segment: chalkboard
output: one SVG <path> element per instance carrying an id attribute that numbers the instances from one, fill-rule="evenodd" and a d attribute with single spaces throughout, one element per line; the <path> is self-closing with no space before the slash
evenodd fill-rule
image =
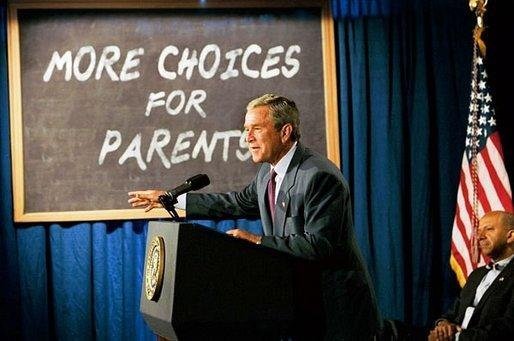
<path id="1" fill-rule="evenodd" d="M 303 2 L 300 7 L 277 7 L 277 2 L 251 6 L 243 2 L 234 8 L 184 6 L 174 9 L 137 1 L 132 7 L 129 2 L 85 6 L 81 3 L 32 4 L 16 3 L 9 7 L 9 51 L 15 221 L 46 221 L 91 220 L 167 217 L 166 211 L 157 210 L 151 215 L 127 207 L 127 191 L 139 189 L 175 187 L 194 174 L 207 173 L 212 183 L 205 191 L 240 190 L 253 179 L 258 166 L 252 163 L 242 130 L 246 105 L 251 99 L 268 92 L 284 95 L 297 103 L 301 117 L 302 142 L 338 162 L 337 109 L 334 77 L 332 24 L 325 2 Z"/>

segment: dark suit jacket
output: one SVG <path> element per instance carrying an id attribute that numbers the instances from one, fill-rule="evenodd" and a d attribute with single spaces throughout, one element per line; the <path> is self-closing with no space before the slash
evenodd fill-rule
<path id="1" fill-rule="evenodd" d="M 266 191 L 270 173 L 270 164 L 263 164 L 252 183 L 241 191 L 222 194 L 188 194 L 186 208 L 188 218 L 218 218 L 260 216 L 264 232 L 262 245 L 299 257 L 316 261 L 323 265 L 321 280 L 326 320 L 325 340 L 369 340 L 379 327 L 379 322 L 374 294 L 359 251 L 356 244 L 353 228 L 351 203 L 348 186 L 339 169 L 324 157 L 299 144 L 279 190 L 275 211 L 274 225 L 268 212 Z"/>
<path id="2" fill-rule="evenodd" d="M 459 337 L 459 341 L 474 340 L 514 340 L 514 260 L 511 260 L 509 264 L 504 268 L 481 298 L 466 329 L 462 331 Z M 480 267 L 471 273 L 467 281 L 453 307 L 443 318 L 460 325 L 463 321 L 466 308 L 473 305 L 476 290 L 481 281 L 488 271 L 485 267 Z"/>

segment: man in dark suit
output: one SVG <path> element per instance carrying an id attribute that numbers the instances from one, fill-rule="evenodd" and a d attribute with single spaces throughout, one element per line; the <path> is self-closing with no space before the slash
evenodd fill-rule
<path id="1" fill-rule="evenodd" d="M 478 241 L 482 254 L 492 259 L 492 263 L 477 269 L 471 273 L 452 309 L 436 321 L 436 326 L 429 334 L 428 340 L 452 340 L 456 339 L 460 341 L 471 340 L 514 340 L 514 260 L 514 215 L 503 211 L 494 211 L 486 214 L 480 219 L 478 233 Z"/>
<path id="2" fill-rule="evenodd" d="M 246 137 L 253 161 L 262 165 L 253 181 L 240 192 L 209 194 L 188 193 L 186 198 L 179 198 L 178 207 L 185 207 L 188 218 L 219 218 L 260 216 L 265 235 L 256 235 L 238 228 L 226 232 L 234 237 L 242 239 L 306 259 L 313 260 L 321 266 L 321 282 L 325 320 L 323 335 L 316 338 L 330 340 L 371 340 L 380 326 L 374 294 L 354 236 L 350 195 L 348 186 L 339 169 L 326 158 L 310 150 L 299 143 L 299 115 L 295 103 L 281 96 L 267 94 L 248 103 L 245 119 Z M 129 192 L 132 207 L 144 207 L 148 210 L 160 206 L 158 197 L 166 192 L 159 190 Z"/>

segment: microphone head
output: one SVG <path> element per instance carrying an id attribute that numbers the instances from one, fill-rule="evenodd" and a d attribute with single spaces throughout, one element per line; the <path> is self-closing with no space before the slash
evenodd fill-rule
<path id="1" fill-rule="evenodd" d="M 208 176 L 205 174 L 198 174 L 186 180 L 185 183 L 190 186 L 191 190 L 195 191 L 200 189 L 210 184 L 210 180 Z"/>

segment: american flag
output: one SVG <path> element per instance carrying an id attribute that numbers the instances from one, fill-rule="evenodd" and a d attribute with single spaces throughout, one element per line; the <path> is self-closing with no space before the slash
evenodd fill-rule
<path id="1" fill-rule="evenodd" d="M 503 160 L 503 153 L 494 110 L 493 101 L 487 81 L 487 75 L 484 60 L 475 44 L 473 56 L 473 62 L 470 103 L 465 150 L 463 155 L 454 221 L 452 233 L 450 264 L 461 286 L 465 284 L 468 276 L 476 267 L 484 264 L 486 260 L 479 252 L 477 238 L 478 220 L 487 212 L 498 210 L 513 211 L 511 188 Z"/>

